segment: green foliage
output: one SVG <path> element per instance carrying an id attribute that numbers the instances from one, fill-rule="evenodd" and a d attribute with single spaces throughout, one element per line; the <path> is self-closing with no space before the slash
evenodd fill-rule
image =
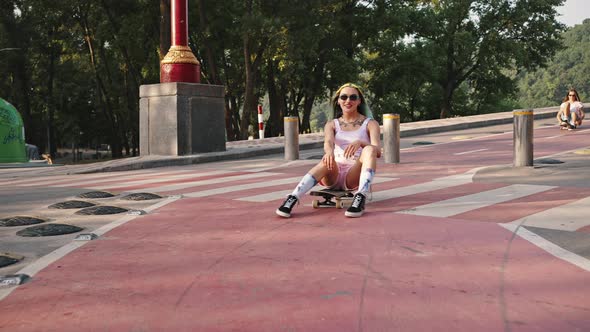
<path id="1" fill-rule="evenodd" d="M 563 34 L 563 46 L 556 54 L 546 67 L 538 70 L 523 73 L 519 76 L 518 87 L 520 91 L 518 102 L 524 107 L 545 107 L 559 105 L 570 87 L 576 88 L 582 101 L 590 99 L 590 19 L 586 19 L 583 23 L 572 27 Z"/>
<path id="2" fill-rule="evenodd" d="M 378 17 L 375 21 L 376 32 L 368 41 L 368 51 L 365 57 L 365 67 L 369 72 L 369 85 L 374 97 L 374 109 L 379 113 L 399 113 L 402 121 L 414 121 L 448 116 L 467 115 L 508 110 L 515 103 L 506 101 L 514 98 L 516 89 L 515 76 L 518 70 L 540 67 L 560 45 L 558 35 L 562 26 L 555 21 L 555 7 L 562 1 L 531 1 L 523 2 L 501 1 L 474 1 L 457 0 L 432 2 L 396 1 L 376 1 Z"/>
<path id="3" fill-rule="evenodd" d="M 561 99 L 567 86 L 575 85 L 583 96 L 588 96 L 588 23 L 564 33 L 564 44 L 560 47 L 559 38 L 562 26 L 555 21 L 555 9 L 563 0 L 476 0 L 417 1 L 413 0 L 361 0 L 237 1 L 189 0 L 189 44 L 201 63 L 202 83 L 226 86 L 225 113 L 227 138 L 233 140 L 256 134 L 256 106 L 264 99 L 268 104 L 267 137 L 281 135 L 284 115 L 299 115 L 301 132 L 319 131 L 333 116 L 329 100 L 335 89 L 345 82 L 355 82 L 362 86 L 377 120 L 385 113 L 399 113 L 404 122 L 508 110 L 515 107 L 516 100 L 529 106 L 552 104 Z M 90 146 L 103 143 L 111 144 L 114 156 L 136 153 L 138 148 L 138 91 L 140 85 L 159 82 L 159 60 L 160 40 L 158 2 L 145 0 L 52 1 L 32 0 L 5 0 L 0 8 L 0 49 L 18 49 L 0 53 L 0 93 L 23 114 L 28 142 L 52 151 L 59 147 L 75 145 Z M 531 71 L 547 62 L 559 47 L 560 51 L 545 71 Z M 521 93 L 516 93 L 516 77 Z"/>
<path id="4" fill-rule="evenodd" d="M 159 73 L 156 49 L 158 32 L 156 27 L 158 7 L 153 2 L 124 0 L 104 0 L 93 2 L 74 0 L 51 1 L 31 0 L 12 1 L 0 11 L 3 33 L 0 37 L 0 48 L 17 47 L 19 51 L 5 58 L 0 69 L 1 76 L 0 87 L 5 97 L 15 104 L 25 119 L 27 141 L 38 146 L 43 150 L 55 153 L 57 147 L 78 144 L 89 146 L 105 143 L 112 145 L 114 157 L 120 156 L 124 148 L 127 154 L 137 152 L 139 84 L 157 81 Z M 144 45 L 152 45 L 151 50 Z"/>

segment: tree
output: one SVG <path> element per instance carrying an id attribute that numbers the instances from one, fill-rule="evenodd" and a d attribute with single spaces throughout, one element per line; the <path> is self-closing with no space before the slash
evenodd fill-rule
<path id="1" fill-rule="evenodd" d="M 544 64 L 559 47 L 559 34 L 564 26 L 556 21 L 556 7 L 562 4 L 564 0 L 541 0 L 519 1 L 506 0 L 486 1 L 464 0 L 422 2 L 418 5 L 413 20 L 416 40 L 424 42 L 427 48 L 425 55 L 433 61 L 435 75 L 433 82 L 441 88 L 442 98 L 439 109 L 441 118 L 452 115 L 454 92 L 464 83 L 469 82 L 474 87 L 492 92 L 501 92 L 511 89 L 498 84 L 511 81 L 504 71 L 515 70 L 534 69 Z"/>
<path id="2" fill-rule="evenodd" d="M 545 68 L 541 68 L 535 71 L 523 72 L 519 77 L 518 86 L 520 91 L 518 100 L 522 107 L 544 107 L 558 105 L 564 97 L 568 89 L 572 87 L 577 90 L 583 102 L 590 97 L 590 83 L 588 79 L 590 75 L 590 19 L 586 19 L 583 23 L 575 26 L 563 33 L 563 48 L 559 50 Z"/>

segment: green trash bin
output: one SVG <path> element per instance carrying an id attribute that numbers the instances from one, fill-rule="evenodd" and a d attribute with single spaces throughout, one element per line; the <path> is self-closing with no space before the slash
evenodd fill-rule
<path id="1" fill-rule="evenodd" d="M 0 163 L 17 163 L 28 162 L 26 155 L 23 121 L 18 111 L 9 103 L 0 97 Z"/>

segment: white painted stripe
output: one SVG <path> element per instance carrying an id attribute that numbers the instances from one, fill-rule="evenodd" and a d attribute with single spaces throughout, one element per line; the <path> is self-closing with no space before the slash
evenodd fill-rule
<path id="1" fill-rule="evenodd" d="M 565 135 L 556 135 L 554 136 L 544 137 L 544 139 L 552 139 L 564 136 Z"/>
<path id="2" fill-rule="evenodd" d="M 162 192 L 179 190 L 188 188 L 193 187 L 214 184 L 224 183 L 241 180 L 272 176 L 274 175 L 278 175 L 281 173 L 263 172 L 254 173 L 234 176 L 222 177 L 214 179 L 203 180 L 186 182 L 177 184 L 167 185 L 162 186 L 158 187 L 149 188 L 149 192 L 153 193 L 158 192 Z M 145 189 L 136 189 L 136 190 L 127 191 L 131 193 L 136 192 L 142 192 L 147 190 Z"/>
<path id="3" fill-rule="evenodd" d="M 92 184 L 104 182 L 111 182 L 119 179 L 124 180 L 132 180 L 134 176 L 138 176 L 143 177 L 148 176 L 152 176 L 156 177 L 161 175 L 170 176 L 173 174 L 183 173 L 184 174 L 191 171 L 183 170 L 179 170 L 175 171 L 166 171 L 143 173 L 132 173 L 120 174 L 116 177 L 106 178 L 82 179 L 79 181 L 60 184 L 55 184 L 51 186 L 58 187 L 66 187 L 83 186 L 88 184 Z M 121 183 L 120 181 L 116 183 Z"/>
<path id="4" fill-rule="evenodd" d="M 389 199 L 407 196 L 441 189 L 471 183 L 473 174 L 468 173 L 440 178 L 427 182 L 413 185 L 375 192 L 372 193 L 372 202 L 376 202 Z"/>
<path id="5" fill-rule="evenodd" d="M 500 226 L 512 232 L 516 232 L 517 235 L 533 244 L 552 255 L 558 258 L 568 262 L 586 271 L 590 272 L 590 260 L 562 248 L 538 235 L 522 227 L 512 224 L 497 224 Z"/>
<path id="6" fill-rule="evenodd" d="M 32 277 L 40 271 L 69 253 L 86 244 L 89 241 L 73 241 L 38 259 L 20 270 L 15 274 L 25 274 Z M 94 234 L 100 236 L 116 227 L 120 226 L 137 217 L 136 215 L 126 215 L 111 223 L 105 225 L 93 231 Z M 171 196 L 151 206 L 147 207 L 144 211 L 149 212 L 178 200 L 182 196 Z M 15 287 L 5 288 L 0 288 L 0 301 L 10 294 L 14 290 L 19 286 Z"/>
<path id="7" fill-rule="evenodd" d="M 233 192 L 252 189 L 258 188 L 262 188 L 271 186 L 287 184 L 292 183 L 298 183 L 302 177 L 298 176 L 299 177 L 294 177 L 283 179 L 267 181 L 263 180 L 261 182 L 231 186 L 200 191 L 188 193 L 183 193 L 183 196 L 188 197 L 203 197 L 220 194 Z"/>
<path id="8" fill-rule="evenodd" d="M 460 155 L 469 154 L 473 153 L 478 152 L 489 150 L 490 149 L 485 148 L 484 149 L 480 149 L 469 151 L 457 153 L 454 153 L 454 155 Z"/>
<path id="9" fill-rule="evenodd" d="M 197 173 L 183 174 L 160 177 L 152 179 L 147 179 L 134 181 L 124 182 L 118 182 L 113 184 L 107 185 L 102 186 L 92 187 L 94 189 L 101 190 L 113 188 L 118 188 L 131 186 L 157 183 L 188 178 L 196 178 L 214 175 L 218 175 L 225 174 L 230 175 L 236 173 L 236 171 L 211 171 L 209 172 Z"/>
<path id="10" fill-rule="evenodd" d="M 462 174 L 439 178 L 428 182 L 402 187 L 379 191 L 375 191 L 371 193 L 370 200 L 366 203 L 374 202 L 426 192 L 471 183 L 473 175 L 477 173 L 479 170 L 487 168 L 489 166 L 473 168 L 472 169 Z M 254 202 L 264 202 L 284 199 L 284 197 L 292 191 L 278 191 L 254 196 L 250 196 L 238 199 L 238 200 Z M 383 181 L 398 180 L 398 178 L 386 178 L 376 177 L 376 181 Z"/>
<path id="11" fill-rule="evenodd" d="M 445 200 L 416 207 L 408 210 L 400 211 L 400 213 L 425 216 L 440 217 L 448 217 L 469 211 L 531 195 L 537 193 L 549 190 L 556 187 L 552 186 L 532 185 L 515 184 L 501 188 Z"/>
<path id="12" fill-rule="evenodd" d="M 283 190 L 265 193 L 264 194 L 249 196 L 236 199 L 241 201 L 256 202 L 267 202 L 277 200 L 282 200 L 294 190 L 292 189 L 288 190 Z M 382 177 L 375 177 L 373 183 L 380 183 L 397 180 L 400 178 Z M 318 185 L 313 187 L 310 191 L 315 191 L 320 190 L 325 187 Z M 301 179 L 301 176 L 296 179 Z"/>
<path id="13" fill-rule="evenodd" d="M 550 209 L 533 214 L 511 222 L 509 224 L 528 226 L 567 231 L 575 231 L 583 227 L 590 225 L 590 197 L 585 198 Z"/>
<path id="14" fill-rule="evenodd" d="M 286 196 L 290 194 L 293 190 L 292 189 L 288 190 L 276 191 L 258 195 L 243 197 L 244 198 L 239 198 L 236 200 L 251 202 L 268 202 L 278 200 L 284 200 Z M 315 187 L 311 189 L 314 190 Z"/>
<path id="15" fill-rule="evenodd" d="M 47 185 L 55 183 L 61 183 L 65 182 L 72 181 L 72 179 L 77 179 L 83 176 L 88 179 L 93 178 L 110 177 L 121 176 L 121 173 L 103 173 L 99 174 L 95 174 L 73 175 L 51 176 L 42 176 L 31 178 L 21 179 L 10 184 L 26 187 L 33 186 L 38 186 Z"/>
<path id="16" fill-rule="evenodd" d="M 257 168 L 255 171 L 259 172 L 272 170 L 278 168 L 285 168 L 290 166 L 291 165 L 297 165 L 299 166 L 309 164 L 317 164 L 319 160 L 305 160 L 306 156 L 302 153 L 299 160 L 290 161 L 285 163 L 281 163 L 277 165 L 269 166 L 262 168 Z"/>
<path id="17" fill-rule="evenodd" d="M 454 141 L 442 142 L 429 145 L 414 146 L 400 149 L 401 151 L 406 152 L 417 152 L 411 150 L 420 150 L 420 152 L 424 152 L 421 150 L 425 150 L 428 151 L 428 148 L 433 148 L 433 147 L 437 148 L 438 146 L 450 144 L 454 144 L 461 143 L 465 142 L 470 140 L 467 140 L 462 140 L 458 141 Z M 502 133 L 496 134 L 485 135 L 485 136 L 474 137 L 470 139 L 471 140 L 478 140 L 493 137 L 508 134 L 513 132 L 511 131 L 507 131 Z"/>
<path id="18" fill-rule="evenodd" d="M 120 178 L 128 179 L 135 176 L 141 176 L 163 174 L 177 173 L 183 171 L 175 171 L 163 173 L 164 172 L 156 172 L 153 170 L 143 170 L 141 171 L 133 171 L 109 173 L 85 174 L 68 175 L 67 178 L 56 179 L 55 177 L 48 178 L 44 177 L 44 180 L 22 185 L 20 186 L 30 187 L 44 185 L 42 186 L 63 187 L 67 187 L 86 184 L 87 183 L 114 181 Z"/>

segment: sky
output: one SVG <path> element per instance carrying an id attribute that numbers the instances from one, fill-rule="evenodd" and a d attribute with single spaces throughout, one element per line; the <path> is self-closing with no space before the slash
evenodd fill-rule
<path id="1" fill-rule="evenodd" d="M 570 27 L 582 23 L 585 18 L 590 18 L 590 0 L 565 0 L 564 6 L 558 7 L 557 12 L 563 16 L 558 16 L 558 20 L 563 23 Z"/>

